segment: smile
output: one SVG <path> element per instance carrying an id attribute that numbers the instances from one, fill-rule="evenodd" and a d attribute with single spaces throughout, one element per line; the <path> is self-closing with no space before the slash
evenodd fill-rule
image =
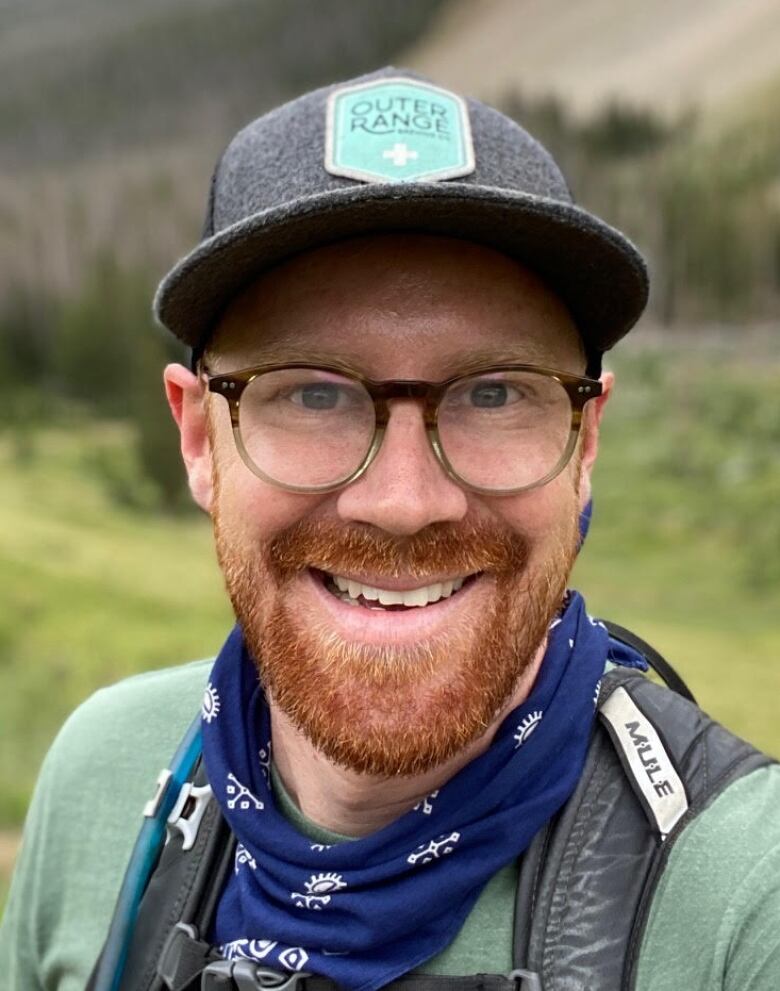
<path id="1" fill-rule="evenodd" d="M 392 588 L 378 587 L 345 576 L 323 573 L 325 587 L 333 595 L 348 605 L 381 610 L 393 610 L 424 607 L 449 598 L 460 590 L 469 579 L 474 579 L 473 574 L 413 588 Z"/>
<path id="2" fill-rule="evenodd" d="M 488 607 L 494 586 L 492 577 L 483 572 L 462 576 L 442 576 L 442 580 L 416 586 L 413 579 L 402 580 L 372 576 L 336 575 L 309 567 L 301 577 L 298 609 L 302 616 L 311 606 L 325 622 L 347 640 L 369 644 L 418 644 L 423 640 L 453 632 L 455 624 L 469 627 L 479 621 L 481 611 Z"/>

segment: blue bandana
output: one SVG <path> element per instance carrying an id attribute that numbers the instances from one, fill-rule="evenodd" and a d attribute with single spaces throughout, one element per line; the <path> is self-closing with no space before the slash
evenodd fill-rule
<path id="1" fill-rule="evenodd" d="M 211 936 L 227 958 L 249 957 L 277 970 L 312 971 L 356 991 L 373 991 L 431 958 L 453 940 L 490 877 L 524 851 L 537 831 L 557 812 L 573 792 L 583 766 L 592 729 L 596 697 L 607 658 L 638 665 L 638 655 L 614 655 L 605 627 L 588 616 L 581 596 L 571 592 L 564 609 L 551 625 L 547 652 L 530 697 L 504 719 L 490 748 L 407 814 L 377 832 L 358 840 L 328 845 L 311 842 L 276 809 L 270 782 L 270 713 L 240 629 L 235 627 L 215 662 L 203 709 L 203 755 L 213 792 L 237 840 L 234 870 L 222 895 Z"/>

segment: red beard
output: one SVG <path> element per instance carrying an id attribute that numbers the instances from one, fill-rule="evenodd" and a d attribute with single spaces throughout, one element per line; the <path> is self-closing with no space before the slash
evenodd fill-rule
<path id="1" fill-rule="evenodd" d="M 258 553 L 230 538 L 230 529 L 222 525 L 217 501 L 214 519 L 218 555 L 233 606 L 269 697 L 316 748 L 334 763 L 360 773 L 387 776 L 423 774 L 446 761 L 484 733 L 511 697 L 520 677 L 530 665 L 561 602 L 576 553 L 577 517 L 573 514 L 547 552 L 534 562 L 527 538 L 512 531 L 485 526 L 435 524 L 403 540 L 366 528 L 320 521 L 298 522 L 276 536 Z M 338 574 L 366 574 L 410 577 L 421 585 L 435 575 L 486 572 L 495 582 L 489 608 L 479 613 L 478 621 L 414 645 L 376 645 L 344 641 L 334 629 L 301 623 L 293 607 L 292 584 L 307 567 Z"/>

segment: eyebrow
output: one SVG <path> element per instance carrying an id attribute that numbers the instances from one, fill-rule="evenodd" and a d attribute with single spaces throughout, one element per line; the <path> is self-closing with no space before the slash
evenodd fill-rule
<path id="1" fill-rule="evenodd" d="M 253 353 L 248 363 L 242 363 L 238 369 L 231 369 L 235 371 L 257 366 L 271 364 L 301 363 L 312 364 L 339 364 L 357 370 L 360 363 L 358 357 L 343 351 L 334 353 L 311 348 L 282 343 L 277 345 L 265 346 Z M 209 370 L 213 371 L 219 368 L 219 374 L 229 374 L 226 370 L 220 367 L 224 361 L 232 364 L 229 356 L 215 354 L 209 364 Z"/>
<path id="2" fill-rule="evenodd" d="M 550 355 L 532 344 L 521 348 L 504 348 L 500 349 L 490 348 L 472 348 L 451 352 L 444 361 L 445 375 L 461 372 L 466 372 L 486 365 L 515 364 L 532 364 L 544 367 L 551 367 Z"/>
<path id="3" fill-rule="evenodd" d="M 456 350 L 448 354 L 441 363 L 441 379 L 489 365 L 514 364 L 534 364 L 543 367 L 552 367 L 548 354 L 532 344 L 518 349 L 510 348 L 495 349 L 487 348 L 471 348 Z M 242 367 L 253 367 L 257 365 L 294 363 L 299 362 L 309 364 L 334 364 L 354 373 L 367 377 L 363 357 L 342 349 L 335 353 L 319 349 L 283 343 L 262 348 L 252 355 L 251 364 Z"/>

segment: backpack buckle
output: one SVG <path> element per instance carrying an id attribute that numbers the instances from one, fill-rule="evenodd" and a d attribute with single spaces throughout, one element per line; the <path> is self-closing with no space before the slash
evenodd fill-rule
<path id="1" fill-rule="evenodd" d="M 538 973 L 523 969 L 513 969 L 507 976 L 508 980 L 515 982 L 516 991 L 543 991 L 540 977 Z"/>
<path id="2" fill-rule="evenodd" d="M 295 991 L 297 982 L 312 975 L 305 971 L 290 973 L 276 971 L 259 965 L 251 960 L 244 958 L 229 960 L 220 960 L 212 962 L 203 970 L 201 978 L 201 991 L 256 991 Z"/>
<path id="3" fill-rule="evenodd" d="M 213 795 L 210 785 L 197 786 L 190 782 L 186 782 L 182 787 L 167 820 L 168 838 L 173 835 L 174 831 L 180 832 L 183 838 L 182 851 L 188 851 L 194 846 L 203 816 Z"/>

